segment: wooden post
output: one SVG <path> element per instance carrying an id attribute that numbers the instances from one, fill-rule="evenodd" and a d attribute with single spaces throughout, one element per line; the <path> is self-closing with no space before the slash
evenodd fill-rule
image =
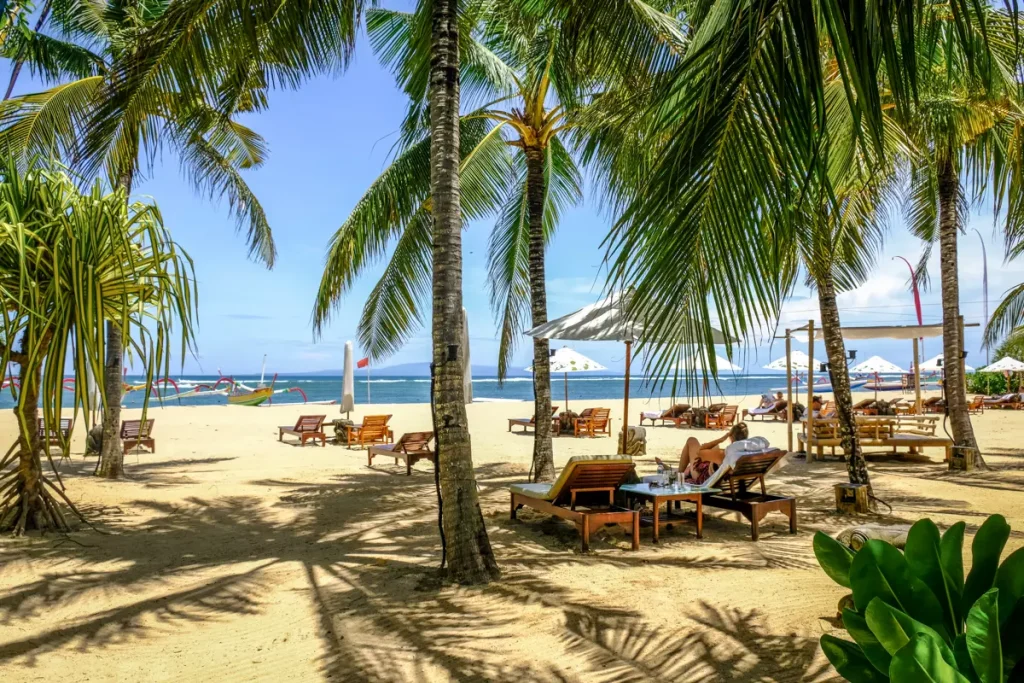
<path id="1" fill-rule="evenodd" d="M 629 387 L 630 379 L 631 349 L 632 341 L 626 341 L 625 372 L 624 409 L 623 423 L 623 427 L 620 453 L 627 454 L 628 422 L 629 401 L 630 385 Z"/>
<path id="2" fill-rule="evenodd" d="M 808 388 L 807 409 L 807 440 L 806 442 L 807 462 L 811 462 L 814 458 L 813 452 L 810 443 L 814 433 L 813 387 L 814 385 L 814 350 L 815 338 L 814 321 L 809 319 L 807 328 L 808 334 L 808 374 L 807 378 Z"/>
<path id="3" fill-rule="evenodd" d="M 793 402 L 792 379 L 791 346 L 791 330 L 787 328 L 785 333 L 787 385 L 787 438 L 788 452 L 793 452 L 793 434 L 792 430 L 793 422 Z"/>
<path id="4" fill-rule="evenodd" d="M 851 514 L 856 513 L 867 513 L 869 501 L 868 496 L 869 486 L 865 484 L 859 484 L 841 483 L 834 486 L 836 506 L 838 512 Z"/>
<path id="5" fill-rule="evenodd" d="M 915 385 L 915 415 L 922 415 L 922 405 L 920 381 L 921 383 L 919 365 L 920 361 L 919 340 L 916 336 L 913 340 L 914 379 Z"/>

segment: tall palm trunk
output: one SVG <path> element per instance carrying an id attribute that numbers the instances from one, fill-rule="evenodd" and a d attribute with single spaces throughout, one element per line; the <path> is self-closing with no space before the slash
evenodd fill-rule
<path id="1" fill-rule="evenodd" d="M 13 66 L 6 91 L 3 99 L 6 100 L 10 98 L 24 64 L 23 60 L 19 57 Z M 51 9 L 51 3 L 47 0 L 33 29 L 37 33 L 41 30 L 48 16 Z"/>
<path id="2" fill-rule="evenodd" d="M 816 281 L 824 342 L 829 365 L 829 374 L 833 389 L 833 398 L 835 402 L 843 451 L 847 456 L 847 466 L 850 483 L 870 485 L 869 477 L 857 435 L 850 383 L 846 360 L 846 352 L 841 330 L 841 325 L 832 271 L 828 268 Z"/>
<path id="3" fill-rule="evenodd" d="M 972 450 L 978 466 L 986 466 L 977 445 L 969 413 L 963 376 L 960 361 L 964 349 L 960 323 L 958 272 L 958 241 L 959 219 L 957 205 L 960 192 L 958 172 L 952 160 L 948 157 L 938 162 L 939 224 L 940 260 L 943 321 L 944 387 L 947 411 L 952 428 L 955 446 Z"/>
<path id="4" fill-rule="evenodd" d="M 124 476 L 124 453 L 120 438 L 121 404 L 123 393 L 123 341 L 120 329 L 114 321 L 106 321 L 106 354 L 103 379 L 106 402 L 103 412 L 103 430 L 100 456 L 96 471 L 98 476 L 114 479 Z M 126 202 L 129 198 L 132 186 L 132 177 L 130 173 L 125 173 L 120 176 L 119 185 L 125 189 Z"/>
<path id="5" fill-rule="evenodd" d="M 431 194 L 433 205 L 433 287 L 432 338 L 435 369 L 435 417 L 442 523 L 450 578 L 457 583 L 485 583 L 499 576 L 499 571 L 490 545 L 478 499 L 464 399 L 462 360 L 466 351 L 460 347 L 462 324 L 462 271 L 459 166 L 459 68 L 457 0 L 433 0 L 429 97 L 431 137 Z"/>
<path id="6" fill-rule="evenodd" d="M 531 298 L 532 327 L 547 323 L 546 308 L 544 210 L 546 193 L 545 180 L 545 154 L 543 149 L 535 146 L 526 146 L 525 151 L 527 162 L 527 202 L 529 225 L 529 274 Z M 534 481 L 552 481 L 555 477 L 551 431 L 552 429 L 551 390 L 548 340 L 534 338 L 533 386 L 535 399 L 535 435 L 533 456 Z"/>

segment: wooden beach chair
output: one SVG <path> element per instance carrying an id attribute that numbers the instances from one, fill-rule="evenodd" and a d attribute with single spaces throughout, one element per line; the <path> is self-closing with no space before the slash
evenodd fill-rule
<path id="1" fill-rule="evenodd" d="M 1008 393 L 1001 396 L 984 400 L 983 404 L 985 408 L 996 409 L 1013 409 L 1017 408 L 1020 402 L 1020 398 L 1018 394 L 1014 393 Z"/>
<path id="2" fill-rule="evenodd" d="M 593 438 L 600 434 L 611 436 L 610 427 L 610 409 L 604 408 L 587 408 L 578 417 L 574 419 L 574 436 L 578 438 L 581 434 L 586 434 Z"/>
<path id="3" fill-rule="evenodd" d="M 73 427 L 73 418 L 61 418 L 59 421 L 59 430 L 51 430 L 47 433 L 44 422 L 44 418 L 38 418 L 38 436 L 43 440 L 47 447 L 61 444 L 62 436 L 65 443 L 70 439 L 71 431 Z"/>
<path id="4" fill-rule="evenodd" d="M 630 529 L 633 551 L 639 548 L 640 512 L 614 508 L 614 495 L 618 487 L 627 481 L 634 469 L 633 461 L 627 456 L 576 456 L 569 459 L 556 481 L 552 483 L 524 483 L 511 485 L 511 519 L 516 520 L 519 508 L 527 507 L 571 521 L 575 524 L 582 538 L 582 548 L 585 553 L 589 548 L 590 533 L 605 524 L 620 524 Z"/>
<path id="5" fill-rule="evenodd" d="M 434 434 L 431 430 L 426 432 L 411 432 L 403 434 L 394 444 L 387 444 L 371 445 L 368 450 L 368 466 L 372 467 L 374 457 L 379 455 L 394 458 L 396 466 L 401 459 L 406 463 L 407 476 L 411 474 L 412 467 L 420 460 L 428 460 L 436 463 L 436 454 L 430 447 L 430 443 L 434 438 Z"/>
<path id="6" fill-rule="evenodd" d="M 703 495 L 703 505 L 739 512 L 751 523 L 751 535 L 753 542 L 759 539 L 759 523 L 769 512 L 776 511 L 781 512 L 789 518 L 790 533 L 797 533 L 796 501 L 794 497 L 780 496 L 767 493 L 764 480 L 766 475 L 779 463 L 786 454 L 782 449 L 772 449 L 765 452 L 740 455 L 730 467 L 727 460 L 722 467 L 722 473 L 712 487 L 722 489 L 722 493 L 709 493 Z"/>
<path id="7" fill-rule="evenodd" d="M 735 405 L 727 405 L 720 411 L 713 414 L 709 412 L 706 419 L 706 427 L 710 429 L 713 428 L 719 429 L 733 425 L 736 421 L 739 407 Z"/>
<path id="8" fill-rule="evenodd" d="M 393 439 L 393 433 L 388 426 L 388 422 L 393 415 L 382 415 L 366 416 L 362 424 L 349 426 L 347 433 L 347 446 L 351 447 L 355 442 L 362 446 L 387 443 Z"/>
<path id="9" fill-rule="evenodd" d="M 509 424 L 508 431 L 512 431 L 513 426 L 522 426 L 522 433 L 526 433 L 528 427 L 535 427 L 536 423 L 536 417 L 535 415 L 528 418 L 512 418 L 508 419 Z M 558 410 L 558 406 L 552 406 L 552 418 L 554 419 Z"/>
<path id="10" fill-rule="evenodd" d="M 688 404 L 676 404 L 662 412 L 654 411 L 644 411 L 640 413 L 640 426 L 644 426 L 644 420 L 649 420 L 654 427 L 659 421 L 663 427 L 666 422 L 672 422 L 677 428 L 684 424 L 689 424 L 692 418 L 691 406 Z"/>
<path id="11" fill-rule="evenodd" d="M 922 414 L 940 414 L 944 413 L 945 407 L 944 400 L 940 397 L 933 397 L 922 401 Z"/>
<path id="12" fill-rule="evenodd" d="M 978 395 L 973 397 L 972 401 L 968 404 L 968 410 L 970 414 L 979 414 L 983 413 L 985 408 L 984 401 L 985 397 L 981 395 Z"/>
<path id="13" fill-rule="evenodd" d="M 771 406 L 764 408 L 760 408 L 744 409 L 740 418 L 746 420 L 748 419 L 752 421 L 756 418 L 760 418 L 761 422 L 770 418 L 775 422 L 786 415 L 788 402 L 784 399 L 773 402 Z"/>
<path id="14" fill-rule="evenodd" d="M 877 408 L 875 408 L 875 399 L 865 399 L 860 401 L 852 406 L 853 413 L 856 415 L 877 415 Z"/>
<path id="15" fill-rule="evenodd" d="M 144 423 L 140 420 L 126 420 L 122 422 L 120 433 L 120 438 L 123 445 L 123 451 L 126 455 L 134 448 L 137 450 L 139 446 L 145 446 L 149 448 L 151 453 L 155 453 L 155 440 L 152 436 L 155 419 L 148 419 Z"/>
<path id="16" fill-rule="evenodd" d="M 279 426 L 279 441 L 283 441 L 283 436 L 286 434 L 293 435 L 299 438 L 299 445 L 304 446 L 306 441 L 320 439 L 322 447 L 326 447 L 326 435 L 323 429 L 323 423 L 326 419 L 326 415 L 306 415 L 300 416 L 293 427 L 285 426 Z"/>

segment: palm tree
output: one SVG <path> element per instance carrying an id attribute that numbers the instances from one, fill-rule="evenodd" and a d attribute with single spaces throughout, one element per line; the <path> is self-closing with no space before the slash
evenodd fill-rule
<path id="1" fill-rule="evenodd" d="M 967 202 L 993 191 L 997 209 L 1007 197 L 1006 233 L 1010 242 L 1020 220 L 1022 206 L 1018 198 L 1022 158 L 1020 130 L 1024 115 L 1014 74 L 1020 66 L 1020 56 L 1013 44 L 1015 32 L 1013 19 L 998 11 L 988 13 L 985 30 L 999 49 L 990 50 L 985 61 L 976 65 L 957 49 L 957 27 L 947 20 L 936 21 L 929 38 L 920 46 L 921 94 L 906 128 L 923 152 L 923 159 L 914 166 L 907 213 L 912 232 L 928 243 L 921 265 L 927 260 L 933 243 L 939 243 L 943 323 L 943 355 L 951 361 L 944 365 L 944 390 L 955 446 L 972 452 L 978 465 L 985 467 L 971 424 L 961 360 L 965 354 L 959 299 L 958 256 L 958 234 L 964 231 Z M 979 29 L 968 37 L 980 45 L 986 35 Z M 970 194 L 962 183 L 962 178 L 973 184 Z"/>
<path id="2" fill-rule="evenodd" d="M 121 121 L 115 136 L 105 144 L 83 148 L 81 141 L 91 121 L 107 106 L 108 89 L 116 63 L 139 51 L 142 38 L 167 9 L 168 4 L 146 0 L 140 2 L 74 3 L 53 14 L 54 27 L 79 42 L 71 42 L 34 32 L 21 32 L 4 47 L 27 63 L 33 71 L 59 84 L 45 91 L 7 100 L 0 105 L 0 148 L 24 157 L 55 151 L 70 161 L 86 155 L 89 166 L 102 167 L 113 186 L 124 189 L 127 199 L 145 163 L 161 145 L 169 143 L 177 151 L 185 171 L 199 193 L 226 198 L 240 228 L 246 230 L 251 254 L 271 268 L 276 254 L 272 236 L 264 211 L 239 172 L 260 166 L 267 155 L 263 138 L 202 99 L 189 98 L 163 84 L 149 107 L 135 107 Z M 105 403 L 100 475 L 119 477 L 124 467 L 119 438 L 123 346 L 116 321 L 107 321 L 107 356 L 103 371 L 105 389 L 111 399 Z"/>
<path id="3" fill-rule="evenodd" d="M 128 204 L 125 189 L 104 193 L 98 181 L 87 194 L 81 194 L 64 171 L 29 160 L 24 171 L 10 158 L 0 166 L 0 294 L 5 322 L 0 337 L 0 361 L 18 363 L 20 388 L 15 409 L 19 426 L 19 438 L 0 462 L 0 531 L 12 531 L 17 535 L 28 529 L 69 529 L 59 498 L 73 508 L 54 467 L 55 481 L 43 473 L 41 453 L 49 453 L 48 439 L 40 434 L 59 433 L 66 360 L 69 356 L 77 378 L 99 370 L 104 358 L 103 321 L 113 321 L 123 339 L 137 349 L 150 379 L 158 368 L 168 369 L 174 332 L 180 333 L 182 357 L 192 343 L 195 306 L 191 283 L 194 275 L 190 258 L 172 242 L 155 205 Z M 73 403 L 88 416 L 92 407 L 90 393 L 77 386 Z M 36 423 L 41 399 L 44 428 L 42 432 Z M 102 403 L 112 398 L 101 388 Z M 69 444 L 60 437 L 65 452 Z"/>

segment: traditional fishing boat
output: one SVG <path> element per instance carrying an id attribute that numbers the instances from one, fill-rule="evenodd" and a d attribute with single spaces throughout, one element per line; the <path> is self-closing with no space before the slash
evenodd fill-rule
<path id="1" fill-rule="evenodd" d="M 277 378 L 277 374 L 275 373 L 270 387 L 264 385 L 266 354 L 263 359 L 260 382 L 257 387 L 250 387 L 240 382 L 232 381 L 232 389 L 227 396 L 228 405 L 257 406 L 262 404 L 272 397 L 274 393 L 273 388 Z"/>

